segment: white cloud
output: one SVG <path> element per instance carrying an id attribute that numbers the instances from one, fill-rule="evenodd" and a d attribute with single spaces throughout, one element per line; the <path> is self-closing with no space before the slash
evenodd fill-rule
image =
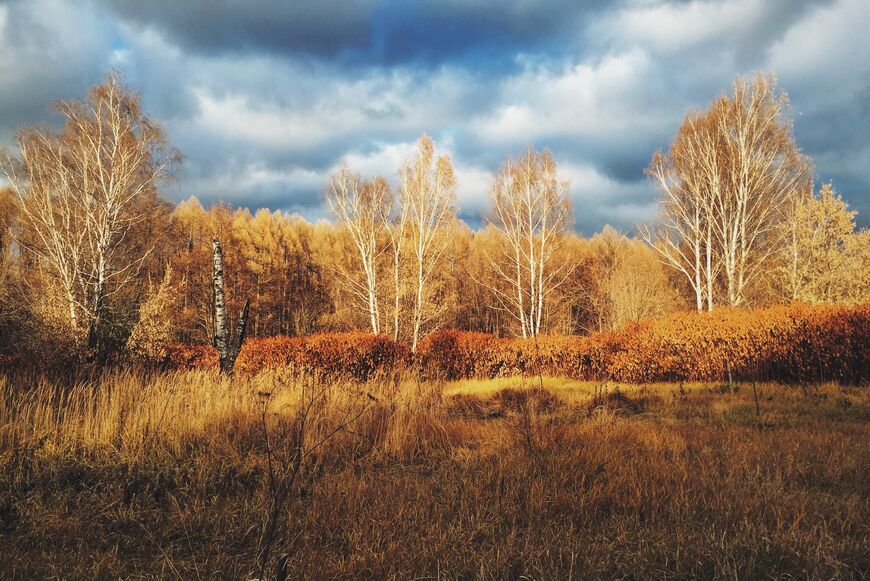
<path id="1" fill-rule="evenodd" d="M 482 167 L 460 163 L 455 163 L 455 172 L 457 180 L 457 194 L 459 207 L 467 214 L 482 214 L 488 209 L 488 193 L 494 177 L 494 173 Z"/>
<path id="2" fill-rule="evenodd" d="M 327 110 L 302 111 L 266 105 L 254 107 L 249 96 L 239 95 L 215 97 L 203 91 L 196 91 L 199 113 L 197 122 L 203 125 L 208 132 L 219 137 L 257 146 L 279 149 L 301 149 L 319 146 L 343 132 L 364 122 L 364 117 L 352 109 L 338 108 Z"/>
<path id="3" fill-rule="evenodd" d="M 111 42 L 108 35 L 93 12 L 85 8 L 78 8 L 60 0 L 34 0 L 0 6 L 0 141 L 9 140 L 15 128 L 12 124 L 45 123 L 53 101 L 59 98 L 70 98 L 82 95 L 89 85 L 99 80 L 106 70 L 107 56 Z"/>
<path id="4" fill-rule="evenodd" d="M 649 47 L 659 53 L 674 53 L 687 50 L 697 45 L 718 40 L 727 35 L 732 35 L 748 24 L 758 20 L 764 11 L 763 3 L 756 0 L 704 1 L 695 0 L 684 3 L 660 3 L 652 5 L 630 5 L 616 11 L 594 27 L 594 34 L 604 40 L 623 45 L 628 41 Z"/>
<path id="5" fill-rule="evenodd" d="M 524 144 L 540 138 L 576 136 L 585 139 L 617 139 L 633 134 L 660 131 L 670 120 L 670 115 L 662 111 L 661 106 L 645 98 L 646 93 L 657 90 L 654 84 L 654 65 L 642 50 L 608 56 L 599 62 L 585 62 L 560 70 L 538 67 L 527 69 L 503 82 L 495 111 L 475 120 L 473 128 L 486 143 Z"/>
<path id="6" fill-rule="evenodd" d="M 416 142 L 381 143 L 372 151 L 363 153 L 354 151 L 343 156 L 341 160 L 346 163 L 354 171 L 366 177 L 383 176 L 395 187 L 397 183 L 397 174 L 400 169 L 415 153 Z M 436 142 L 436 153 L 450 155 L 457 182 L 457 201 L 460 208 L 467 213 L 483 213 L 487 202 L 487 195 L 494 173 L 482 167 L 465 163 L 453 153 L 449 139 L 443 144 Z M 337 167 L 338 163 L 333 168 Z"/>
<path id="7" fill-rule="evenodd" d="M 271 209 L 294 207 L 298 205 L 292 194 L 302 191 L 320 192 L 327 180 L 327 172 L 307 169 L 297 166 L 277 169 L 260 162 L 230 163 L 215 171 L 185 180 L 185 196 L 194 195 L 202 201 L 208 203 L 231 199 L 237 204 L 245 205 L 254 209 L 263 206 L 263 198 L 268 198 L 270 203 L 281 204 Z M 310 202 L 302 205 L 310 206 Z"/>
<path id="8" fill-rule="evenodd" d="M 352 151 L 344 155 L 341 159 L 354 171 L 368 178 L 379 176 L 385 177 L 389 181 L 394 184 L 396 175 L 401 166 L 413 155 L 415 143 L 411 142 L 400 142 L 396 143 L 379 143 L 373 151 L 366 152 Z"/>
<path id="9" fill-rule="evenodd" d="M 590 164 L 572 161 L 561 163 L 556 159 L 561 176 L 569 181 L 570 191 L 575 217 L 577 224 L 587 230 L 591 224 L 610 224 L 624 231 L 652 218 L 656 209 L 655 201 L 649 194 L 651 188 L 644 182 L 623 183 L 609 177 Z"/>
<path id="10" fill-rule="evenodd" d="M 867 35 L 870 22 L 870 4 L 865 0 L 840 0 L 830 5 L 816 8 L 797 23 L 777 42 L 770 49 L 766 64 L 767 69 L 777 72 L 783 84 L 799 94 L 804 91 L 808 96 L 799 103 L 801 110 L 805 112 L 848 104 L 857 98 L 867 101 L 870 97 L 870 71 L 866 68 L 870 60 L 870 40 Z"/>

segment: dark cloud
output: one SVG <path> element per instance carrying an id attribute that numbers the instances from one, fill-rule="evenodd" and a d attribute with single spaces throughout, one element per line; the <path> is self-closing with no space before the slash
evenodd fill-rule
<path id="1" fill-rule="evenodd" d="M 190 0 L 183 2 L 172 0 L 97 0 L 129 23 L 154 27 L 179 46 L 203 54 L 257 52 L 331 59 L 353 65 L 386 66 L 410 62 L 436 64 L 462 57 L 486 70 L 512 65 L 517 51 L 560 50 L 565 39 L 576 34 L 585 16 L 609 3 L 562 0 L 554 2 L 532 0 L 523 2 L 481 1 L 468 2 L 452 0 L 412 2 L 401 0 L 328 0 L 289 2 L 276 2 L 265 0 Z"/>
<path id="2" fill-rule="evenodd" d="M 317 56 L 332 56 L 367 45 L 369 41 L 369 19 L 375 3 L 363 0 L 331 0 L 276 2 L 267 0 L 189 0 L 182 2 L 174 0 L 154 0 L 145 2 L 133 0 L 101 0 L 101 4 L 132 23 L 152 26 L 164 32 L 179 46 L 206 54 L 230 51 L 263 51 L 305 53 Z"/>

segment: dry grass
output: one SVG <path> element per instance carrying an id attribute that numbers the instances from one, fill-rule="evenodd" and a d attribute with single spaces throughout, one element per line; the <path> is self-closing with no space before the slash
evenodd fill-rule
<path id="1" fill-rule="evenodd" d="M 272 564 L 285 555 L 290 578 L 462 578 L 771 577 L 850 578 L 870 575 L 870 409 L 867 388 L 762 386 L 673 385 L 633 386 L 584 383 L 558 378 L 497 380 L 460 382 L 443 386 L 399 378 L 364 385 L 295 377 L 282 369 L 229 381 L 208 373 L 191 371 L 148 375 L 128 369 L 70 385 L 27 376 L 0 378 L 0 573 L 11 578 L 243 578 L 254 573 L 275 472 L 292 465 L 293 450 L 305 450 L 303 468 L 280 512 Z"/>

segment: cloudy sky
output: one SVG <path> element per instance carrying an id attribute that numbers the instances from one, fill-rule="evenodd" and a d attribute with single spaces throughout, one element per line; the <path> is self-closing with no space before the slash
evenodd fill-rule
<path id="1" fill-rule="evenodd" d="M 870 3 L 865 0 L 732 0 L 728 1 L 430 0 L 303 0 L 288 2 L 253 0 L 0 0 L 0 143 L 10 143 L 18 126 L 58 123 L 50 104 L 57 98 L 78 97 L 115 67 L 142 96 L 147 113 L 166 127 L 171 141 L 187 158 L 168 197 L 175 200 L 195 195 L 207 205 L 221 199 L 253 208 L 264 206 L 298 212 L 312 220 L 326 216 L 320 196 L 330 170 L 343 158 L 362 173 L 393 176 L 423 130 L 452 156 L 457 169 L 460 216 L 473 225 L 479 224 L 491 175 L 505 158 L 529 145 L 550 148 L 571 187 L 577 230 L 589 235 L 608 223 L 626 232 L 655 213 L 655 191 L 642 173 L 655 149 L 667 147 L 688 108 L 701 108 L 730 86 L 735 76 L 761 70 L 775 72 L 791 99 L 797 143 L 814 159 L 817 182 L 832 180 L 867 226 L 870 209 Z"/>

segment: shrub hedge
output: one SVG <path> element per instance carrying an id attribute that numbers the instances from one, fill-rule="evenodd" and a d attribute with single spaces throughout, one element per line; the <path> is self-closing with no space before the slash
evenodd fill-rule
<path id="1" fill-rule="evenodd" d="M 742 380 L 773 380 L 787 382 L 836 381 L 847 383 L 867 382 L 870 356 L 870 304 L 855 307 L 792 305 L 750 310 L 721 307 L 710 313 L 682 312 L 664 318 L 641 321 L 612 332 L 580 337 L 542 336 L 537 341 L 499 338 L 483 334 L 445 331 L 430 336 L 422 343 L 418 354 L 424 375 L 448 379 L 501 377 L 538 372 L 586 380 L 610 380 L 634 383 L 665 381 L 720 381 L 730 376 Z"/>
<path id="2" fill-rule="evenodd" d="M 240 372 L 255 372 L 266 368 L 284 366 L 294 367 L 302 371 L 313 372 L 367 382 L 381 372 L 404 367 L 410 359 L 410 353 L 407 347 L 386 337 L 359 332 L 322 334 L 300 337 L 279 337 L 250 339 L 245 342 L 236 362 L 235 369 Z M 175 345 L 170 349 L 169 360 L 171 366 L 181 368 L 218 368 L 218 353 L 213 347 L 205 345 Z"/>
<path id="3" fill-rule="evenodd" d="M 448 330 L 433 333 L 421 342 L 417 355 L 412 357 L 407 347 L 385 337 L 362 333 L 336 333 L 293 338 L 282 337 L 248 340 L 240 354 L 236 368 L 244 373 L 279 365 L 293 365 L 304 370 L 340 374 L 364 381 L 381 372 L 412 365 L 424 378 L 455 379 L 478 378 L 483 379 L 539 373 L 589 380 L 609 380 L 634 383 L 665 381 L 718 381 L 727 379 L 729 372 L 735 380 L 771 380 L 794 383 L 820 381 L 866 383 L 870 369 L 870 304 L 855 307 L 798 305 L 755 309 L 718 308 L 711 313 L 681 312 L 664 318 L 641 321 L 613 332 L 581 336 L 542 336 L 535 341 Z M 174 346 L 170 351 L 170 362 L 177 367 L 217 367 L 217 356 L 212 348 L 201 346 Z"/>

